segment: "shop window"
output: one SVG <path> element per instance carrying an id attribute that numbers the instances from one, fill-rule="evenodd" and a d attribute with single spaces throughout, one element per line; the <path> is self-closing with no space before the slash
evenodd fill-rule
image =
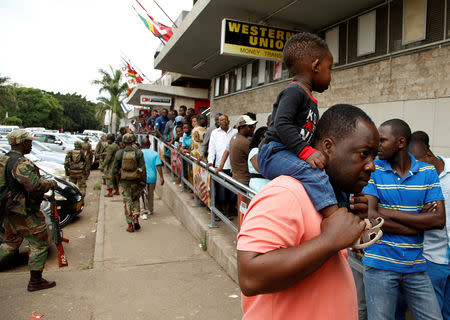
<path id="1" fill-rule="evenodd" d="M 240 91 L 242 88 L 242 82 L 243 78 L 242 67 L 235 69 L 236 79 L 236 91 Z"/>
<path id="2" fill-rule="evenodd" d="M 228 73 L 224 75 L 224 84 L 223 93 L 224 95 L 229 93 L 229 75 Z"/>
<path id="3" fill-rule="evenodd" d="M 281 79 L 282 77 L 282 73 L 283 65 L 281 61 L 276 61 L 274 62 L 273 73 L 273 80 L 275 80 L 276 81 Z"/>
<path id="4" fill-rule="evenodd" d="M 245 82 L 245 87 L 248 88 L 252 86 L 252 63 L 250 63 L 246 65 Z"/>
<path id="5" fill-rule="evenodd" d="M 426 39 L 426 26 L 427 4 L 427 0 L 403 0 L 403 14 L 402 43 L 403 45 L 414 42 Z"/>
<path id="6" fill-rule="evenodd" d="M 325 40 L 331 53 L 333 57 L 333 64 L 338 64 L 339 62 L 339 26 L 336 27 L 331 29 L 325 32 Z"/>
<path id="7" fill-rule="evenodd" d="M 358 17 L 358 25 L 357 52 L 357 56 L 361 56 L 376 52 L 375 51 L 376 37 L 376 12 L 375 10 L 368 13 Z"/>
<path id="8" fill-rule="evenodd" d="M 220 90 L 220 77 L 218 77 L 215 79 L 214 92 L 214 96 L 219 96 Z"/>
<path id="9" fill-rule="evenodd" d="M 259 60 L 258 63 L 258 77 L 257 84 L 264 84 L 265 80 L 266 70 L 266 61 L 264 60 Z"/>

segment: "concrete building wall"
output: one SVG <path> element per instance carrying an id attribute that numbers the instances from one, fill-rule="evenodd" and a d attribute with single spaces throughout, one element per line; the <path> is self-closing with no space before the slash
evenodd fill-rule
<path id="1" fill-rule="evenodd" d="M 181 105 L 185 105 L 188 109 L 191 108 L 195 108 L 195 100 L 191 98 L 189 98 L 177 96 L 174 101 L 174 109 L 178 110 Z"/>
<path id="2" fill-rule="evenodd" d="M 321 114 L 329 107 L 338 103 L 347 103 L 356 105 L 364 109 L 373 119 L 377 126 L 386 120 L 398 117 L 408 122 L 412 130 L 423 130 L 429 134 L 433 151 L 450 158 L 450 46 L 435 49 L 393 58 L 347 69 L 333 71 L 330 87 L 327 91 L 321 94 L 313 93 L 318 100 Z M 258 114 L 258 125 L 265 125 L 267 116 L 271 112 L 273 103 L 277 95 L 291 80 L 287 80 L 274 84 L 270 84 L 242 92 L 211 100 L 212 115 L 218 112 L 230 115 L 230 119 L 235 119 L 240 114 L 250 111 Z"/>

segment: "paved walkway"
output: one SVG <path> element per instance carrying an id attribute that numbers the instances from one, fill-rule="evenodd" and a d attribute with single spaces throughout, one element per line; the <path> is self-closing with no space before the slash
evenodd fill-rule
<path id="1" fill-rule="evenodd" d="M 46 315 L 41 319 L 228 319 L 241 319 L 239 288 L 208 254 L 200 248 L 198 243 L 179 222 L 160 199 L 155 201 L 155 214 L 145 221 L 141 221 L 142 230 L 131 234 L 125 231 L 126 227 L 121 196 L 112 198 L 101 198 L 100 205 L 94 268 L 89 270 L 64 272 L 64 271 L 45 271 L 45 277 L 57 281 L 57 286 L 52 289 L 31 293 L 25 291 L 29 273 L 0 273 L 0 319 L 26 319 L 33 313 L 40 313 Z"/>

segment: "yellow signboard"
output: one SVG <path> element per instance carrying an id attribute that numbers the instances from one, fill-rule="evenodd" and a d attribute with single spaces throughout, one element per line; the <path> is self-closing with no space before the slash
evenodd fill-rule
<path id="1" fill-rule="evenodd" d="M 271 60 L 282 60 L 282 51 L 287 40 L 296 33 L 296 31 L 260 25 L 228 19 L 222 19 L 222 25 L 221 48 L 221 54 L 226 54 L 266 59 Z"/>

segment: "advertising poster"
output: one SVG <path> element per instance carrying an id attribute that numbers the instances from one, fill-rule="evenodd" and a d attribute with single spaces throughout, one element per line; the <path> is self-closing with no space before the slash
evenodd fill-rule
<path id="1" fill-rule="evenodd" d="M 247 211 L 249 205 L 251 201 L 251 199 L 240 193 L 238 193 L 237 196 L 238 211 L 239 221 L 239 230 L 242 223 L 244 217 Z"/>
<path id="2" fill-rule="evenodd" d="M 179 177 L 181 174 L 181 157 L 179 153 L 175 150 L 170 149 L 172 150 L 170 151 L 171 155 L 171 158 L 170 156 L 171 162 L 171 169 L 174 174 Z"/>
<path id="3" fill-rule="evenodd" d="M 195 164 L 193 167 L 193 178 L 194 192 L 200 200 L 204 203 L 209 207 L 210 207 L 210 176 L 206 169 L 202 168 L 202 167 Z"/>

